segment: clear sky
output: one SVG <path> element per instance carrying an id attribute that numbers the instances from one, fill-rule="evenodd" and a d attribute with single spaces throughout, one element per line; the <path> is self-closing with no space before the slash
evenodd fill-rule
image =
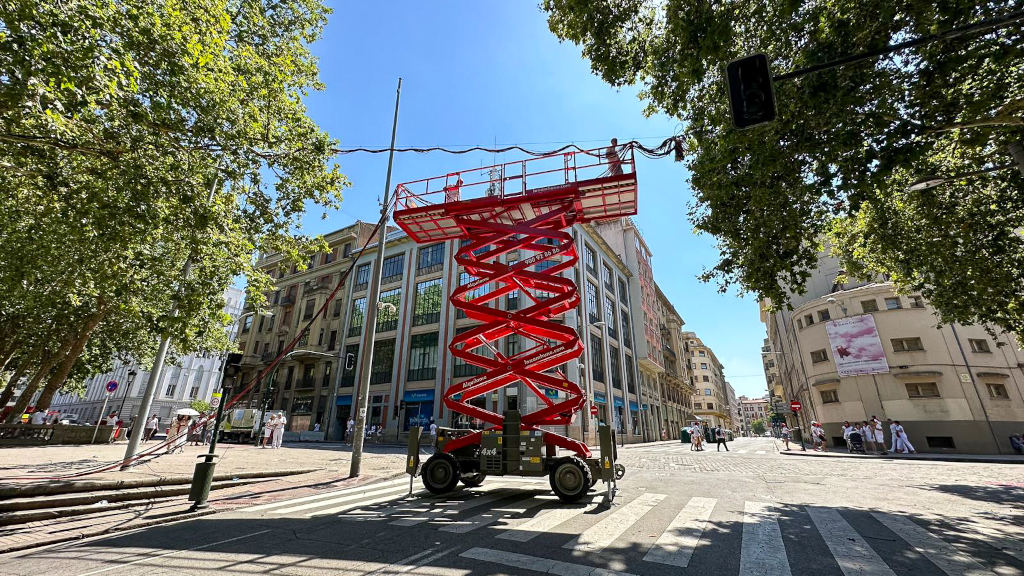
<path id="1" fill-rule="evenodd" d="M 612 136 L 622 141 L 637 139 L 652 147 L 680 130 L 678 121 L 662 116 L 646 118 L 635 88 L 615 90 L 595 76 L 575 45 L 559 43 L 546 26 L 545 15 L 530 1 L 485 2 L 455 1 L 330 2 L 334 10 L 322 41 L 314 45 L 326 89 L 307 98 L 311 116 L 345 147 L 388 147 L 397 79 L 403 77 L 397 146 L 521 145 L 534 150 L 550 150 L 571 142 L 590 148 L 605 145 Z M 686 215 L 691 198 L 685 167 L 669 158 L 650 160 L 638 156 L 639 210 L 637 220 L 654 255 L 654 277 L 687 323 L 716 353 L 738 394 L 764 396 L 765 386 L 760 353 L 764 331 L 754 297 L 718 293 L 715 286 L 701 283 L 695 276 L 717 261 L 713 237 L 695 235 Z M 340 212 L 321 219 L 322 212 L 313 208 L 307 216 L 302 231 L 313 234 L 335 230 L 356 219 L 375 221 L 386 175 L 386 155 L 353 154 L 338 157 L 342 170 L 353 181 Z M 391 187 L 400 182 L 522 159 L 519 154 L 397 154 Z"/>

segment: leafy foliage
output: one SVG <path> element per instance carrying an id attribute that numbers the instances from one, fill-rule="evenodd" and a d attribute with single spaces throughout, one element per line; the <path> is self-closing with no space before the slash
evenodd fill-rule
<path id="1" fill-rule="evenodd" d="M 320 36 L 329 11 L 319 0 L 216 0 L 145 2 L 134 0 L 45 0 L 0 4 L 0 230 L 0 327 L 0 366 L 28 359 L 43 376 L 50 394 L 73 374 L 105 369 L 115 355 L 151 358 L 161 334 L 171 335 L 177 354 L 227 348 L 223 292 L 240 273 L 249 277 L 249 301 L 262 306 L 273 279 L 254 267 L 254 252 L 280 251 L 298 264 L 325 247 L 322 239 L 294 235 L 309 201 L 324 207 L 338 206 L 347 180 L 330 160 L 335 142 L 308 117 L 302 99 L 309 91 L 321 89 L 316 61 L 307 47 Z"/>
<path id="2" fill-rule="evenodd" d="M 201 414 L 205 414 L 210 413 L 211 409 L 211 404 L 205 400 L 195 399 L 190 402 L 189 407 L 195 410 Z"/>
<path id="3" fill-rule="evenodd" d="M 766 431 L 766 426 L 764 420 L 758 419 L 751 422 L 751 430 L 753 434 L 759 436 L 763 435 Z"/>
<path id="4" fill-rule="evenodd" d="M 1024 27 L 1018 22 L 994 31 L 926 44 L 885 57 L 808 75 L 775 84 L 780 116 L 775 123 L 740 132 L 731 128 L 722 70 L 725 62 L 752 53 L 765 52 L 778 74 L 1008 14 L 1021 6 L 1009 0 L 981 3 L 966 0 L 906 2 L 832 0 L 766 2 L 686 0 L 543 0 L 550 28 L 559 38 L 579 44 L 597 74 L 614 86 L 642 83 L 649 113 L 662 112 L 684 120 L 694 201 L 689 212 L 697 231 L 715 235 L 722 258 L 702 279 L 718 281 L 723 292 L 733 285 L 783 305 L 802 288 L 826 242 L 841 257 L 849 274 L 864 278 L 886 273 L 903 289 L 923 292 L 946 321 L 993 323 L 1011 331 L 1024 331 L 1024 245 L 1012 230 L 1024 224 L 1024 178 L 1014 169 L 969 177 L 956 176 L 1013 163 L 1007 147 L 1024 139 Z M 918 192 L 907 191 L 911 183 L 926 176 L 953 177 L 946 185 Z"/>

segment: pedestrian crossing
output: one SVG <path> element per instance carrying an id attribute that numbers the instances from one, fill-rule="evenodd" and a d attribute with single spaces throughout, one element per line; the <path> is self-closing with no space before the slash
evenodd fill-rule
<path id="1" fill-rule="evenodd" d="M 728 451 L 724 448 L 718 449 L 714 443 L 706 443 L 701 454 L 712 453 L 727 455 L 772 455 L 778 452 L 771 442 L 759 439 L 745 439 L 728 444 Z M 682 455 L 694 453 L 690 444 L 673 442 L 635 447 L 630 447 L 620 450 L 620 456 L 627 454 L 650 455 Z"/>
<path id="2" fill-rule="evenodd" d="M 963 541 L 949 542 L 945 533 L 936 534 L 910 517 L 893 513 L 818 506 L 797 506 L 774 502 L 676 494 L 666 490 L 625 490 L 611 507 L 601 504 L 599 492 L 576 504 L 561 504 L 550 491 L 545 478 L 489 478 L 481 487 L 461 489 L 441 497 L 419 490 L 408 495 L 408 478 L 404 478 L 251 507 L 243 512 L 271 517 L 338 518 L 340 522 L 376 522 L 391 529 L 435 530 L 440 534 L 474 537 L 472 541 L 456 540 L 447 544 L 464 544 L 458 556 L 469 561 L 490 563 L 528 572 L 658 575 L 689 568 L 704 573 L 746 576 L 791 576 L 808 572 L 806 566 L 792 566 L 795 541 L 806 547 L 818 542 L 811 556 L 823 566 L 832 566 L 823 572 L 848 576 L 894 576 L 905 573 L 905 565 L 893 565 L 893 541 L 923 565 L 920 573 L 953 576 L 993 576 L 997 573 L 978 560 L 976 546 L 985 547 L 984 558 L 997 557 L 1013 566 L 1024 567 L 1014 549 L 980 539 L 966 549 Z M 1020 539 L 1024 534 L 1001 534 L 1006 539 Z M 610 557 L 619 558 L 620 566 L 609 566 Z"/>

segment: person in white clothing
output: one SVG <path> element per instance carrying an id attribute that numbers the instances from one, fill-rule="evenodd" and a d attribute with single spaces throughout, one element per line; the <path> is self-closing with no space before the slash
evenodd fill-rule
<path id="1" fill-rule="evenodd" d="M 349 418 L 347 425 L 347 443 L 352 444 L 355 427 L 355 419 Z"/>
<path id="2" fill-rule="evenodd" d="M 273 433 L 275 421 L 277 416 L 275 415 L 271 415 L 270 419 L 265 423 L 263 428 L 262 435 L 262 439 L 261 448 L 266 448 L 268 443 L 271 442 L 271 438 Z"/>
<path id="3" fill-rule="evenodd" d="M 857 428 L 857 431 L 861 434 L 865 444 L 866 450 L 870 452 L 876 452 L 874 440 L 874 435 L 869 423 L 869 422 L 863 420 Z"/>
<path id="4" fill-rule="evenodd" d="M 281 414 L 277 421 L 277 423 L 273 435 L 273 448 L 281 448 L 283 439 L 283 434 L 287 421 L 285 415 Z"/>
<path id="5" fill-rule="evenodd" d="M 875 416 L 873 414 L 869 423 L 874 441 L 877 446 L 878 450 L 882 455 L 886 455 L 888 452 L 885 448 L 884 434 L 881 421 Z"/>
<path id="6" fill-rule="evenodd" d="M 44 425 L 46 422 L 46 415 L 44 410 L 38 410 L 32 413 L 30 424 L 35 425 Z"/>
<path id="7" fill-rule="evenodd" d="M 896 427 L 895 431 L 898 438 L 897 443 L 897 450 L 902 453 L 908 453 L 912 454 L 917 453 L 910 442 L 905 430 L 899 422 L 900 421 L 895 421 L 894 423 Z"/>
<path id="8" fill-rule="evenodd" d="M 891 446 L 889 450 L 891 452 L 897 452 L 897 442 L 898 438 L 897 431 L 897 424 L 891 419 L 886 419 L 889 424 L 891 436 Z"/>

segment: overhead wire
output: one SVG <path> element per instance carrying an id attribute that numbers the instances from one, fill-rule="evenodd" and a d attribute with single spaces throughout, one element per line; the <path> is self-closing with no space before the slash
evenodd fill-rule
<path id="1" fill-rule="evenodd" d="M 515 151 L 531 156 L 539 157 L 556 155 L 567 151 L 582 152 L 588 151 L 576 144 L 568 144 L 555 149 L 541 151 L 529 149 L 519 145 L 513 145 L 501 147 L 474 146 L 463 148 L 450 148 L 441 146 L 421 147 L 410 147 L 394 148 L 394 152 L 398 153 L 402 152 L 425 153 L 438 152 L 458 155 L 476 152 L 484 153 L 499 154 Z M 681 135 L 676 135 L 665 139 L 658 146 L 652 147 L 646 146 L 635 139 L 618 144 L 619 147 L 630 147 L 639 152 L 646 157 L 654 159 L 661 158 L 674 154 L 677 161 L 681 161 L 687 152 Z M 332 151 L 339 155 L 358 153 L 376 154 L 390 152 L 392 148 L 351 147 L 353 148 L 337 148 Z"/>

